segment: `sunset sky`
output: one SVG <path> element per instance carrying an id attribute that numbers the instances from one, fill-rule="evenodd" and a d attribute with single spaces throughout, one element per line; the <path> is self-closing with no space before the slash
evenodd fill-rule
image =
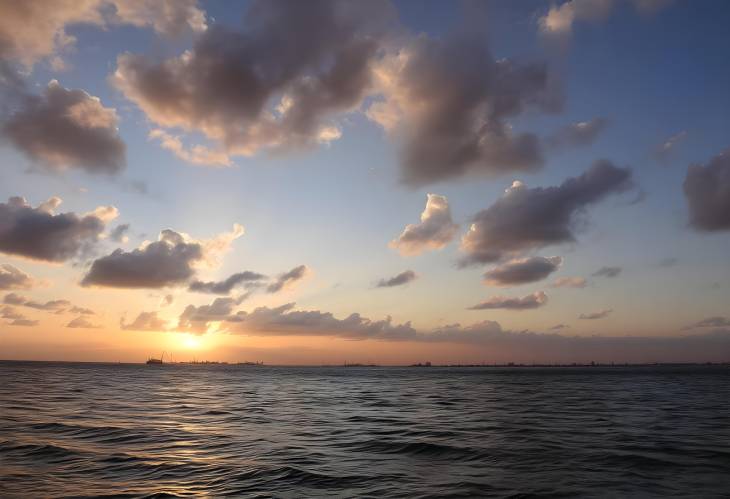
<path id="1" fill-rule="evenodd" d="M 0 359 L 142 361 L 165 351 L 176 360 L 263 361 L 271 364 L 414 363 L 730 361 L 730 3 L 725 1 L 577 0 L 546 2 L 354 2 L 89 0 L 0 1 Z"/>

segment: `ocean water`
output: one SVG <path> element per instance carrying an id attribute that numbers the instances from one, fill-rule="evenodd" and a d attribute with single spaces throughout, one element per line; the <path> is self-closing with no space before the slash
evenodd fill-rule
<path id="1" fill-rule="evenodd" d="M 303 368 L 232 366 L 166 366 L 1 362 L 0 367 L 0 497 L 158 496 L 343 497 L 730 497 L 730 367 L 572 368 Z"/>

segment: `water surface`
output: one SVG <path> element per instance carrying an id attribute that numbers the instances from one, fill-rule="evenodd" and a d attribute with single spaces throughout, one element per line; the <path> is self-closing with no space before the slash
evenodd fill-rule
<path id="1" fill-rule="evenodd" d="M 264 497 L 341 496 L 376 497 L 538 496 L 727 497 L 730 492 L 730 370 L 726 367 L 607 368 L 307 368 L 232 366 L 166 366 L 0 362 L 0 497 L 126 496 L 214 496 L 231 495 Z"/>

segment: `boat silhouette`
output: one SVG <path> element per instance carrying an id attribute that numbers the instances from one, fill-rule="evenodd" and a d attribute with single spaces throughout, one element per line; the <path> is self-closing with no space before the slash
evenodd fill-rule
<path id="1" fill-rule="evenodd" d="M 163 350 L 162 356 L 159 359 L 150 357 L 146 362 L 147 365 L 162 365 L 165 353 Z"/>

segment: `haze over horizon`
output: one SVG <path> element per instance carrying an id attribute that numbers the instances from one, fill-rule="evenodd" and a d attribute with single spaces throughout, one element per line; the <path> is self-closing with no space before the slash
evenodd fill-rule
<path id="1" fill-rule="evenodd" d="M 0 359 L 141 362 L 166 350 L 179 360 L 262 361 L 268 364 L 415 363 L 730 362 L 730 128 L 729 3 L 720 1 L 572 0 L 561 2 L 215 1 L 30 0 L 0 4 Z"/>

